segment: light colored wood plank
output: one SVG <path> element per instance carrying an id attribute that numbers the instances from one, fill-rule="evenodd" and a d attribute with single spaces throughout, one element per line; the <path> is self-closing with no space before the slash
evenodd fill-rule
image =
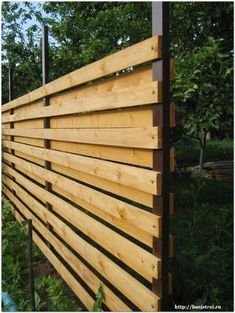
<path id="1" fill-rule="evenodd" d="M 68 244 L 85 259 L 92 266 L 104 277 L 112 284 L 124 294 L 135 304 L 143 311 L 158 311 L 160 307 L 160 301 L 159 297 L 155 295 L 152 291 L 148 289 L 138 281 L 112 261 L 94 247 L 89 244 L 70 229 L 69 227 L 50 212 L 44 208 L 44 219 L 48 222 L 53 226 L 53 230 Z M 34 206 L 38 203 L 34 202 Z M 38 208 L 37 212 L 41 210 Z"/>
<path id="2" fill-rule="evenodd" d="M 5 140 L 11 140 L 11 136 L 7 136 L 2 134 L 2 139 Z"/>
<path id="3" fill-rule="evenodd" d="M 54 117 L 50 119 L 50 127 L 53 128 L 113 128 L 122 127 L 120 128 L 129 127 L 152 127 L 152 108 L 137 108 L 139 109 L 121 110 L 116 110 L 92 113 L 93 114 L 79 115 L 73 116 Z M 7 125 L 6 123 L 2 125 Z"/>
<path id="4" fill-rule="evenodd" d="M 161 149 L 162 145 L 162 131 L 161 127 L 153 127 L 149 128 L 130 128 L 100 129 L 23 129 L 3 129 L 2 131 L 3 135 L 18 136 L 33 138 L 44 139 L 56 140 L 63 141 L 84 143 L 89 144 L 96 144 L 118 146 L 138 148 L 155 149 Z"/>
<path id="5" fill-rule="evenodd" d="M 52 169 L 53 170 L 65 175 L 87 183 L 91 185 L 113 193 L 120 196 L 139 203 L 151 207 L 152 199 L 152 195 L 148 193 L 129 187 L 112 182 L 109 180 L 104 179 L 87 174 L 76 170 L 61 166 L 57 164 L 52 163 L 51 167 Z"/>
<path id="6" fill-rule="evenodd" d="M 35 157 L 32 155 L 25 153 L 20 152 L 19 150 L 15 150 L 15 155 L 22 158 L 30 161 L 36 164 L 43 166 L 45 165 L 45 161 L 39 158 Z M 15 143 L 16 145 L 19 143 Z M 14 144 L 13 141 L 12 143 Z"/>
<path id="7" fill-rule="evenodd" d="M 47 170 L 22 160 L 10 155 L 4 153 L 3 156 L 4 160 L 10 160 L 22 169 L 26 170 L 40 178 L 45 178 L 54 185 L 81 199 L 84 202 L 94 206 L 106 213 L 111 215 L 120 220 L 120 223 L 127 223 L 146 232 L 151 235 L 156 237 L 160 237 L 160 218 L 156 215 L 143 210 L 131 205 L 130 205 L 123 201 L 117 199 L 75 182 L 70 179 L 56 173 Z"/>
<path id="8" fill-rule="evenodd" d="M 43 104 L 43 101 L 42 100 L 38 100 L 32 103 L 27 103 L 24 105 L 20 107 L 16 107 L 14 110 L 14 114 L 26 113 L 29 112 L 34 109 L 38 109 L 42 108 Z"/>
<path id="9" fill-rule="evenodd" d="M 51 149 L 67 152 L 83 155 L 92 156 L 98 158 L 103 159 L 136 165 L 147 167 L 152 167 L 152 150 L 146 149 L 142 149 L 122 147 L 114 147 L 98 145 L 83 144 L 67 142 L 57 141 L 51 140 Z"/>
<path id="10" fill-rule="evenodd" d="M 18 201 L 18 206 L 20 203 L 20 209 L 22 214 L 28 219 L 32 219 L 33 225 L 39 232 L 56 250 L 60 255 L 71 267 L 82 279 L 91 289 L 96 295 L 101 284 L 105 295 L 104 302 L 109 308 L 112 311 L 131 311 L 131 309 L 121 300 L 84 264 L 59 240 L 34 216 L 22 203 Z M 25 191 L 16 184 L 8 179 L 8 183 L 13 185 L 13 188 L 17 193 L 21 195 L 21 199 L 25 203 L 32 209 L 32 205 L 36 200 L 28 195 Z M 44 219 L 44 215 L 39 214 L 40 217 Z M 34 213 L 38 214 L 38 210 L 34 211 Z M 13 200 L 17 199 L 12 197 Z M 38 204 L 39 208 L 40 206 L 39 202 Z M 42 212 L 39 210 L 40 213 Z"/>
<path id="11" fill-rule="evenodd" d="M 84 87 L 80 88 L 79 87 L 65 91 L 65 92 L 55 94 L 50 97 L 50 106 L 58 106 L 62 103 L 67 103 L 76 100 L 80 99 L 81 95 L 89 97 L 94 93 L 98 96 L 104 97 L 105 94 L 108 95 L 112 92 L 116 93 L 121 91 L 125 92 L 131 89 L 138 89 L 142 87 L 147 83 L 147 84 L 152 86 L 152 70 L 151 65 L 143 68 L 135 70 L 131 72 L 122 73 L 111 78 L 110 78 L 90 84 Z"/>
<path id="12" fill-rule="evenodd" d="M 56 192 L 60 195 L 62 195 L 66 198 L 70 200 L 89 211 L 90 212 L 103 219 L 107 222 L 128 234 L 129 235 L 150 247 L 152 247 L 153 237 L 152 235 L 146 232 L 132 224 L 127 221 L 123 221 L 119 218 L 112 214 L 104 211 L 100 209 L 95 206 L 88 203 L 73 195 L 54 185 L 53 184 L 52 189 L 52 190 Z M 159 234 L 161 231 L 161 223 L 159 223 Z"/>
<path id="13" fill-rule="evenodd" d="M 2 129 L 6 129 L 5 128 L 7 129 L 10 128 L 10 123 L 6 123 L 2 124 Z"/>
<path id="14" fill-rule="evenodd" d="M 35 232 L 33 234 L 33 238 L 34 242 L 39 248 L 47 258 L 57 271 L 64 280 L 74 293 L 89 311 L 92 311 L 94 300 L 89 294 L 74 277 L 60 261 L 51 251 Z"/>
<path id="15" fill-rule="evenodd" d="M 27 130 L 27 128 L 34 129 L 41 128 L 45 127 L 43 126 L 44 124 L 43 119 L 35 119 L 33 120 L 28 120 L 24 121 L 14 122 L 14 128 L 16 129 L 20 128 L 22 129 L 26 128 Z M 6 124 L 1 124 L 4 125 Z"/>
<path id="16" fill-rule="evenodd" d="M 2 106 L 2 112 L 9 110 L 9 109 L 18 107 L 24 104 L 66 89 L 77 86 L 84 83 L 110 74 L 132 66 L 134 66 L 161 57 L 161 36 L 153 36 L 151 38 L 115 53 L 100 60 L 81 68 L 55 80 L 17 99 L 7 103 Z"/>
<path id="17" fill-rule="evenodd" d="M 18 142 L 27 144 L 35 146 L 44 147 L 44 140 L 35 138 L 20 137 L 16 136 L 14 138 L 14 142 Z M 8 140 L 10 140 L 9 138 Z"/>
<path id="18" fill-rule="evenodd" d="M 162 82 L 152 82 L 148 83 L 146 82 L 137 87 L 135 87 L 124 90 L 111 90 L 104 93 L 100 93 L 91 87 L 87 87 L 80 90 L 77 100 L 70 100 L 60 103 L 55 106 L 52 105 L 44 107 L 40 109 L 33 109 L 26 113 L 22 113 L 11 115 L 2 119 L 2 123 L 14 122 L 24 120 L 28 120 L 46 117 L 61 116 L 72 114 L 96 111 L 100 111 L 112 109 L 116 109 L 136 106 L 141 105 L 146 105 L 154 103 L 160 103 L 162 92 L 161 90 Z"/>
<path id="19" fill-rule="evenodd" d="M 43 185 L 45 185 L 45 179 L 42 179 L 40 178 L 36 175 L 32 173 L 31 172 L 24 169 L 22 171 L 22 168 L 16 165 L 15 168 L 22 173 L 28 176 L 29 178 L 34 180 Z M 46 202 L 42 200 L 44 203 Z"/>
<path id="20" fill-rule="evenodd" d="M 65 201 L 47 191 L 24 178 L 24 177 L 9 167 L 6 167 L 6 172 L 15 177 L 18 181 L 41 199 L 42 198 L 52 205 L 55 212 L 62 216 L 71 224 L 79 229 L 85 234 L 95 241 L 104 248 L 148 280 L 151 281 L 153 277 L 160 278 L 161 260 L 151 254 L 107 227 L 74 207 Z"/>
<path id="21" fill-rule="evenodd" d="M 93 177 L 88 177 L 90 184 L 95 184 L 95 178 L 98 177 L 115 183 L 119 185 L 122 185 L 136 189 L 146 193 L 160 195 L 161 193 L 161 174 L 155 171 L 111 162 L 67 153 L 53 150 L 40 148 L 14 143 L 4 142 L 4 145 L 7 147 L 28 155 L 30 160 L 41 165 L 45 165 L 43 159 L 63 166 L 73 170 L 77 170 Z M 36 160 L 42 159 L 40 163 Z M 131 192 L 127 190 L 128 194 Z"/>

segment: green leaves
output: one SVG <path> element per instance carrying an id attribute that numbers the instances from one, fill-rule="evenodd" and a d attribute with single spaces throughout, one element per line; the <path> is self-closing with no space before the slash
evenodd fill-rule
<path id="1" fill-rule="evenodd" d="M 227 311 L 231 310 L 233 305 L 232 300 L 233 264 L 233 221 L 232 217 L 233 213 L 233 186 L 229 183 L 214 181 L 204 181 L 202 186 L 202 180 L 198 178 L 192 178 L 186 177 L 178 179 L 176 176 L 173 183 L 175 198 L 175 213 L 171 220 L 171 231 L 174 235 L 175 253 L 172 266 L 174 281 L 174 289 L 173 294 L 175 303 L 186 304 L 205 304 L 212 303 L 216 305 L 221 305 L 223 311 Z"/>
<path id="2" fill-rule="evenodd" d="M 97 312 L 101 312 L 102 310 L 102 305 L 104 298 L 104 294 L 102 285 L 101 284 L 98 290 L 98 293 L 96 295 L 96 300 L 93 306 L 93 311 Z"/>
<path id="3" fill-rule="evenodd" d="M 39 311 L 81 311 L 81 309 L 73 298 L 69 297 L 65 292 L 64 283 L 62 279 L 57 277 L 51 277 L 49 274 L 48 276 L 37 278 L 35 282 L 35 288 L 36 292 L 35 299 L 36 309 Z"/>

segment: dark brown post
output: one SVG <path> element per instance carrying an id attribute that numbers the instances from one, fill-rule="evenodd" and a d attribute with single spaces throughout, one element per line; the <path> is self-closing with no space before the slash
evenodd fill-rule
<path id="1" fill-rule="evenodd" d="M 9 102 L 13 100 L 13 71 L 11 67 L 9 66 L 8 70 L 8 74 L 9 90 Z M 10 122 L 10 128 L 13 129 L 14 127 L 14 122 Z M 10 109 L 10 115 L 13 115 L 14 113 L 14 109 Z M 11 136 L 11 142 L 15 141 L 14 140 L 14 136 Z M 15 155 L 14 154 L 14 150 L 12 149 L 11 149 L 11 154 Z M 12 168 L 14 168 L 14 163 L 12 163 Z"/>
<path id="2" fill-rule="evenodd" d="M 13 100 L 13 70 L 9 64 L 8 72 L 9 96 L 9 102 Z M 14 122 L 10 122 L 10 129 L 14 129 Z M 10 115 L 13 115 L 14 113 L 14 109 L 10 109 Z M 14 142 L 14 136 L 10 136 L 11 143 L 12 142 Z M 11 148 L 10 152 L 13 156 L 15 153 L 13 149 L 12 150 Z M 11 166 L 14 170 L 15 168 L 15 164 L 13 163 L 11 163 Z M 13 195 L 16 195 L 15 190 L 12 190 Z M 12 180 L 15 181 L 15 179 L 16 178 L 12 177 Z M 14 204 L 13 207 L 15 208 Z"/>
<path id="3" fill-rule="evenodd" d="M 32 307 L 32 311 L 36 311 L 35 304 L 34 286 L 34 282 L 33 263 L 33 237 L 32 220 L 30 219 L 28 219 L 28 251 L 29 269 L 29 277 L 30 295 Z"/>
<path id="4" fill-rule="evenodd" d="M 153 126 L 157 126 L 162 127 L 162 150 L 155 150 L 153 154 L 153 166 L 154 170 L 162 172 L 162 191 L 161 196 L 154 196 L 153 203 L 153 213 L 161 215 L 162 219 L 162 234 L 161 239 L 154 238 L 153 243 L 153 251 L 154 255 L 160 256 L 162 260 L 161 277 L 161 281 L 153 280 L 153 291 L 157 293 L 161 298 L 161 311 L 168 311 L 168 305 L 169 290 L 168 285 L 169 245 L 169 175 L 170 171 L 169 144 L 170 124 L 169 126 L 170 114 L 170 61 L 169 38 L 169 2 L 152 2 L 152 35 L 162 35 L 162 56 L 161 60 L 157 60 L 152 63 L 153 81 L 162 81 L 162 103 L 153 106 Z"/>
<path id="5" fill-rule="evenodd" d="M 48 84 L 49 80 L 49 53 L 48 32 L 48 26 L 44 25 L 42 31 L 42 85 Z M 44 121 L 44 128 L 50 128 L 50 118 L 45 116 Z M 50 140 L 46 139 L 44 139 L 44 148 L 46 149 L 50 149 Z M 44 97 L 43 100 L 43 106 L 48 106 L 49 104 L 49 97 Z M 52 184 L 47 181 L 45 181 L 45 186 L 46 190 L 51 191 L 51 185 Z M 52 169 L 51 168 L 51 164 L 49 161 L 45 160 L 45 168 L 48 170 Z M 46 206 L 48 210 L 51 210 L 52 208 L 51 204 L 47 202 Z M 53 228 L 49 224 L 48 223 L 47 227 L 49 230 Z M 48 247 L 52 247 L 51 246 L 48 242 Z"/>

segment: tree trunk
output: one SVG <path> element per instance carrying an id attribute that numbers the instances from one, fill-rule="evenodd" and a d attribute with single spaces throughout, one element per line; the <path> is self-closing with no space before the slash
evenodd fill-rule
<path id="1" fill-rule="evenodd" d="M 206 146 L 207 132 L 204 132 L 203 138 L 201 140 L 200 154 L 200 158 L 199 165 L 200 172 L 202 172 L 204 160 L 205 150 Z"/>
<path id="2" fill-rule="evenodd" d="M 200 155 L 199 168 L 200 172 L 201 172 L 203 168 L 204 158 L 204 154 L 205 150 L 202 146 L 200 149 Z"/>

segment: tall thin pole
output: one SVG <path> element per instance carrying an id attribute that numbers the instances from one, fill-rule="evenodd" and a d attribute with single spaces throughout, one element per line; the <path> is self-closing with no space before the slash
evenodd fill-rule
<path id="1" fill-rule="evenodd" d="M 9 102 L 13 100 L 13 71 L 11 67 L 9 66 L 8 70 L 8 74 L 9 90 Z"/>
<path id="2" fill-rule="evenodd" d="M 32 225 L 32 220 L 30 219 L 28 219 L 28 247 L 29 265 L 29 277 L 30 295 L 32 307 L 32 311 L 35 311 L 35 304 L 34 287 L 34 281 L 33 264 L 33 251 L 32 253 L 33 246 L 33 242 Z"/>
<path id="3" fill-rule="evenodd" d="M 49 50 L 48 31 L 48 27 L 47 25 L 43 25 L 42 32 L 42 85 L 46 85 L 49 81 Z M 45 116 L 44 121 L 44 128 L 50 128 L 50 118 Z M 44 148 L 46 149 L 50 149 L 50 140 L 46 139 L 44 141 Z M 49 106 L 50 102 L 48 97 L 44 97 L 43 100 L 43 106 Z M 47 181 L 45 181 L 45 188 L 47 191 L 51 191 L 51 183 Z M 50 162 L 46 160 L 45 163 L 45 169 L 50 170 L 51 168 L 51 164 Z M 47 209 L 51 211 L 52 207 L 50 203 L 46 202 L 46 205 Z M 48 223 L 47 224 L 47 228 L 48 230 L 52 230 L 52 226 Z M 47 244 L 50 249 L 52 248 L 51 244 L 48 242 Z"/>
<path id="4" fill-rule="evenodd" d="M 13 90 L 13 70 L 11 66 L 9 64 L 8 73 L 8 79 L 9 95 L 9 101 L 12 101 L 14 99 Z M 10 128 L 13 129 L 14 129 L 14 122 L 10 122 Z M 10 115 L 13 115 L 14 113 L 14 108 L 10 109 Z M 14 170 L 15 168 L 15 164 L 13 163 L 11 163 L 11 166 Z M 14 142 L 14 136 L 10 136 L 12 142 Z M 13 149 L 11 149 L 11 154 L 14 155 L 14 153 L 15 153 Z M 13 189 L 13 193 L 15 196 L 15 192 Z M 13 177 L 12 178 L 15 182 L 15 178 Z"/>
<path id="5" fill-rule="evenodd" d="M 162 35 L 162 56 L 161 60 L 157 60 L 152 63 L 153 81 L 162 81 L 162 103 L 156 106 L 153 123 L 153 126 L 162 126 L 162 150 L 159 152 L 155 150 L 153 163 L 156 170 L 162 169 L 162 193 L 161 197 L 155 197 L 153 200 L 154 206 L 153 213 L 161 211 L 162 223 L 162 235 L 161 242 L 159 245 L 159 240 L 153 240 L 153 252 L 155 255 L 159 255 L 159 248 L 162 261 L 162 275 L 161 286 L 159 289 L 159 283 L 154 280 L 153 283 L 153 290 L 161 296 L 161 311 L 168 311 L 169 289 L 168 289 L 169 251 L 169 185 L 170 181 L 169 176 L 170 169 L 169 164 L 170 160 L 169 156 L 170 114 L 170 60 L 169 37 L 169 2 L 152 2 L 152 35 Z M 157 165 L 156 159 L 160 160 Z"/>
<path id="6" fill-rule="evenodd" d="M 49 48 L 48 37 L 48 27 L 47 25 L 43 25 L 42 32 L 42 85 L 44 85 L 48 83 L 49 81 L 49 53 L 48 46 Z"/>

